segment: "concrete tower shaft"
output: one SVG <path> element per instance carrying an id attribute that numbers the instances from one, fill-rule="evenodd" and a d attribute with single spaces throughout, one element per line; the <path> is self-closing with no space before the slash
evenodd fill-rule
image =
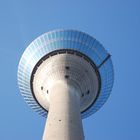
<path id="1" fill-rule="evenodd" d="M 51 91 L 50 94 L 50 103 L 49 112 L 47 120 L 43 137 L 43 140 L 84 140 L 84 139 L 81 116 L 80 111 L 80 97 L 77 88 L 76 88 L 68 83 L 61 81 L 59 81 L 53 86 Z M 60 96 L 55 96 L 58 95 Z"/>

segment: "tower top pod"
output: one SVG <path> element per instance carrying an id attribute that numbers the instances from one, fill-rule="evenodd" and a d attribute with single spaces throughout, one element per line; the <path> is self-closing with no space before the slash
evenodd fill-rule
<path id="1" fill-rule="evenodd" d="M 19 63 L 18 70 L 18 82 L 21 93 L 25 100 L 29 105 L 29 106 L 41 115 L 47 117 L 49 107 L 51 98 L 50 99 L 50 95 L 53 85 L 61 81 L 74 87 L 78 91 L 76 95 L 80 97 L 80 109 L 82 118 L 85 118 L 91 115 L 101 108 L 108 98 L 111 92 L 113 84 L 114 76 L 113 71 L 113 67 L 110 55 L 98 41 L 94 38 L 85 33 L 79 31 L 71 30 L 55 30 L 46 33 L 40 36 L 36 39 L 27 47 L 22 56 Z M 54 95 L 57 97 L 58 95 Z"/>

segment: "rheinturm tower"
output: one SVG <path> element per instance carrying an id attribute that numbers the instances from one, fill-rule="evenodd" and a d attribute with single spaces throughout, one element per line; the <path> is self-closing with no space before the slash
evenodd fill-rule
<path id="1" fill-rule="evenodd" d="M 36 39 L 27 47 L 22 56 L 19 63 L 18 72 L 18 80 L 20 91 L 23 96 L 25 100 L 29 105 L 34 110 L 44 117 L 47 117 L 46 123 L 43 136 L 43 140 L 84 140 L 84 136 L 82 124 L 82 119 L 83 119 L 95 113 L 105 103 L 109 96 L 113 85 L 113 68 L 111 58 L 111 56 L 98 41 L 94 38 L 85 33 L 79 31 L 71 30 L 55 30 L 46 33 L 40 36 Z"/>

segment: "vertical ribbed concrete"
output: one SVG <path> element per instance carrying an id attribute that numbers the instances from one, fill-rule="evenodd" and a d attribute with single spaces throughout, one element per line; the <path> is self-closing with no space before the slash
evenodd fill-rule
<path id="1" fill-rule="evenodd" d="M 57 82 L 52 88 L 50 92 L 49 90 L 50 98 L 50 103 L 49 112 L 45 128 L 43 138 L 43 140 L 84 140 L 83 130 L 82 126 L 82 122 L 80 112 L 80 98 L 78 93 L 79 91 L 73 86 L 70 85 L 72 84 L 67 84 L 67 82 Z"/>

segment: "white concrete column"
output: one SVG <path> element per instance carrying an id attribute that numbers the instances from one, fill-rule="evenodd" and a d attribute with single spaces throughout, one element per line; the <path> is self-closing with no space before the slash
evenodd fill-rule
<path id="1" fill-rule="evenodd" d="M 49 90 L 50 98 L 50 103 L 49 112 L 45 128 L 43 138 L 43 140 L 84 140 L 83 130 L 81 117 L 80 112 L 80 97 L 78 93 L 76 92 L 79 92 L 75 87 L 70 84 L 67 84 L 67 82 L 57 82 L 52 88 L 50 92 Z"/>

